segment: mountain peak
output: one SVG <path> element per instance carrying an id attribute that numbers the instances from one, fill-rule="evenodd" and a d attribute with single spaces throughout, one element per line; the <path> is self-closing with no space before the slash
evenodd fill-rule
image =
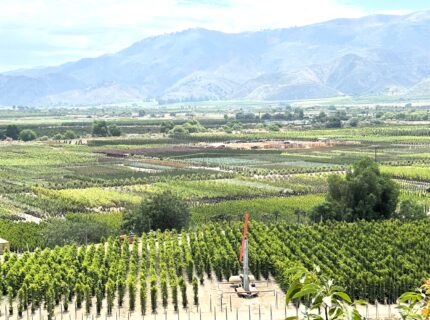
<path id="1" fill-rule="evenodd" d="M 194 28 L 146 38 L 119 52 L 95 58 L 81 60 L 54 67 L 25 70 L 4 75 L 0 79 L 0 104 L 42 104 L 60 102 L 85 104 L 99 101 L 129 99 L 135 100 L 153 98 L 165 101 L 178 101 L 212 99 L 300 99 L 324 97 L 339 95 L 381 95 L 393 86 L 408 89 L 430 77 L 430 46 L 427 39 L 430 28 L 430 10 L 401 16 L 387 15 L 376 15 L 353 19 L 338 19 L 302 27 L 238 33 L 233 34 L 201 28 Z"/>

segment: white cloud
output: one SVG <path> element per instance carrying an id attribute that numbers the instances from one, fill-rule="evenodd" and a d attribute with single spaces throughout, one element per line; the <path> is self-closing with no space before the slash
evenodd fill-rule
<path id="1" fill-rule="evenodd" d="M 357 7 L 342 5 L 333 0 L 226 0 L 217 6 L 215 2 L 207 1 L 202 5 L 198 0 L 187 1 L 179 0 L 0 0 L 0 70 L 39 65 L 60 63 L 70 59 L 77 59 L 82 57 L 98 55 L 102 52 L 114 52 L 148 36 L 196 27 L 201 27 L 229 32 L 235 32 L 276 28 L 304 25 L 340 17 L 359 17 L 367 13 Z"/>

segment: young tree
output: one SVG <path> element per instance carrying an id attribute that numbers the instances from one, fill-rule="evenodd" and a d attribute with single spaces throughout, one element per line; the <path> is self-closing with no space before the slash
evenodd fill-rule
<path id="1" fill-rule="evenodd" d="M 52 320 L 54 318 L 55 302 L 55 294 L 53 286 L 51 285 L 48 290 L 46 294 L 45 301 L 46 299 L 46 308 L 48 315 L 48 320 Z"/>
<path id="2" fill-rule="evenodd" d="M 146 288 L 147 290 L 146 284 L 146 280 L 141 279 L 140 282 L 140 299 L 141 311 L 142 315 L 145 315 L 146 313 L 146 307 L 147 295 Z"/>
<path id="3" fill-rule="evenodd" d="M 172 281 L 171 285 L 172 297 L 172 302 L 175 311 L 178 311 L 178 287 L 176 281 Z"/>
<path id="4" fill-rule="evenodd" d="M 181 275 L 178 279 L 179 286 L 181 291 L 181 295 L 183 308 L 186 308 L 188 305 L 187 293 L 187 289 L 185 281 Z"/>
<path id="5" fill-rule="evenodd" d="M 125 293 L 125 289 L 126 285 L 125 280 L 121 277 L 123 276 L 119 276 L 117 283 L 118 291 L 118 306 L 121 307 L 122 307 L 124 299 Z"/>
<path id="6" fill-rule="evenodd" d="M 159 229 L 163 231 L 167 229 L 180 229 L 188 226 L 190 219 L 190 212 L 187 203 L 174 195 L 170 191 L 166 191 L 148 197 L 143 200 L 137 209 L 125 213 L 124 218 L 123 229 L 132 231 L 138 234 L 144 232 L 151 230 Z"/>
<path id="7" fill-rule="evenodd" d="M 67 285 L 64 287 L 63 294 L 63 307 L 65 312 L 69 311 L 68 310 L 69 303 L 70 291 Z"/>
<path id="8" fill-rule="evenodd" d="M 13 315 L 13 311 L 14 293 L 13 289 L 10 285 L 7 289 L 7 296 L 9 307 L 9 314 L 10 316 Z"/>
<path id="9" fill-rule="evenodd" d="M 157 287 L 154 285 L 152 285 L 150 289 L 151 297 L 151 308 L 153 313 L 156 313 L 157 309 Z"/>
<path id="10" fill-rule="evenodd" d="M 198 306 L 197 305 L 199 304 L 198 289 L 199 284 L 197 278 L 194 277 L 192 282 L 193 290 L 193 297 L 194 305 Z"/>
<path id="11" fill-rule="evenodd" d="M 92 304 L 92 300 L 91 289 L 89 285 L 85 285 L 84 287 L 85 303 L 86 312 L 88 315 L 91 311 Z"/>
<path id="12" fill-rule="evenodd" d="M 163 308 L 165 308 L 166 310 L 168 303 L 168 292 L 166 275 L 165 274 L 161 276 L 160 285 L 161 286 L 162 302 Z"/>
<path id="13" fill-rule="evenodd" d="M 84 294 L 85 294 L 83 285 L 79 282 L 78 281 L 75 287 L 76 297 L 76 306 L 79 310 L 82 306 L 82 303 L 84 299 Z"/>
<path id="14" fill-rule="evenodd" d="M 96 295 L 96 310 L 98 316 L 99 314 L 100 316 L 102 307 L 103 301 L 103 291 L 101 287 L 101 284 L 98 284 L 95 291 Z"/>
<path id="15" fill-rule="evenodd" d="M 32 314 L 34 314 L 38 306 L 38 292 L 37 287 L 34 283 L 30 284 L 28 291 L 29 297 L 29 298 L 31 301 L 31 310 Z"/>
<path id="16" fill-rule="evenodd" d="M 134 276 L 128 277 L 127 284 L 129 296 L 129 307 L 130 311 L 134 311 L 135 309 L 136 293 L 135 280 L 136 280 Z"/>
<path id="17" fill-rule="evenodd" d="M 108 315 L 111 315 L 112 313 L 114 303 L 115 285 L 114 281 L 111 279 L 109 279 L 106 285 L 107 304 L 107 311 Z"/>
<path id="18" fill-rule="evenodd" d="M 18 291 L 17 295 L 18 305 L 17 307 L 18 311 L 18 315 L 21 319 L 23 313 L 24 307 L 24 298 L 25 300 L 24 292 L 22 288 L 21 287 Z"/>
<path id="19" fill-rule="evenodd" d="M 425 218 L 427 217 L 424 206 L 417 202 L 411 199 L 407 199 L 400 202 L 400 206 L 398 214 L 396 216 L 398 219 L 406 221 L 411 220 L 415 220 Z"/>

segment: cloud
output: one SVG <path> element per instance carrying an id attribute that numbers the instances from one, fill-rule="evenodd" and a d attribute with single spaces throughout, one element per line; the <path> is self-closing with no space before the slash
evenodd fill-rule
<path id="1" fill-rule="evenodd" d="M 332 0 L 164 0 L 0 0 L 0 71 L 20 67 L 62 63 L 68 60 L 97 55 L 103 52 L 114 52 L 148 36 L 197 27 L 201 27 L 228 32 L 235 32 L 299 26 L 340 17 L 357 17 L 365 15 L 366 11 L 351 4 L 344 4 Z"/>

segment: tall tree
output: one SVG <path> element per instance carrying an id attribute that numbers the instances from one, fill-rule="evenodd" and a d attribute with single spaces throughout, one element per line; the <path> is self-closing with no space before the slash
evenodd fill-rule
<path id="1" fill-rule="evenodd" d="M 105 137 L 109 135 L 109 130 L 107 124 L 107 122 L 103 120 L 99 120 L 101 121 L 94 121 L 92 129 L 92 135 L 94 136 L 98 136 Z"/>
<path id="2" fill-rule="evenodd" d="M 146 231 L 159 229 L 163 231 L 167 229 L 180 229 L 188 226 L 190 219 L 190 212 L 187 203 L 179 198 L 169 191 L 164 191 L 166 192 L 159 193 L 144 199 L 138 207 L 134 210 L 129 211 L 125 214 L 124 219 L 123 229 L 135 232 L 139 234 Z"/>
<path id="3" fill-rule="evenodd" d="M 322 219 L 327 220 L 340 220 L 344 221 L 389 219 L 393 217 L 398 202 L 399 192 L 399 188 L 397 184 L 386 175 L 382 174 L 379 169 L 378 164 L 368 157 L 354 164 L 344 177 L 337 175 L 333 175 L 328 178 L 328 182 L 329 188 L 325 203 L 319 206 L 315 207 L 311 214 L 311 218 L 315 221 Z"/>
<path id="4" fill-rule="evenodd" d="M 20 130 L 19 129 L 16 125 L 8 125 L 6 128 L 5 136 L 10 138 L 14 140 L 17 140 L 19 137 Z"/>

